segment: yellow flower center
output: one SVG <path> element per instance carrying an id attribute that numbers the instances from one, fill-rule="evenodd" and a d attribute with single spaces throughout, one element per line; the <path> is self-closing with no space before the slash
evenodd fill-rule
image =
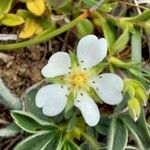
<path id="1" fill-rule="evenodd" d="M 69 83 L 71 87 L 71 88 L 76 89 L 81 89 L 86 88 L 88 80 L 87 77 L 87 75 L 84 71 L 80 70 L 76 69 L 78 70 L 73 70 L 69 76 L 68 79 Z"/>

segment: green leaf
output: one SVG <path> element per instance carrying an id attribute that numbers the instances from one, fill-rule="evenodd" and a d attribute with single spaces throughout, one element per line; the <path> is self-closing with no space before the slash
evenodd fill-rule
<path id="1" fill-rule="evenodd" d="M 42 150 L 59 150 L 59 148 L 58 148 L 62 140 L 62 133 L 60 131 L 56 131 L 56 133 L 55 131 L 52 139 Z"/>
<path id="2" fill-rule="evenodd" d="M 54 11 L 55 9 L 58 13 L 67 12 L 71 7 L 71 0 L 48 0 L 47 3 L 50 7 L 53 7 Z"/>
<path id="3" fill-rule="evenodd" d="M 128 136 L 127 128 L 124 125 L 122 121 L 115 119 L 117 118 L 112 118 L 111 124 L 110 127 L 109 137 L 108 144 L 108 148 L 106 149 L 111 150 L 124 150 L 127 144 Z"/>
<path id="4" fill-rule="evenodd" d="M 137 147 L 133 146 L 127 145 L 125 150 L 139 150 Z"/>
<path id="5" fill-rule="evenodd" d="M 21 100 L 12 93 L 6 86 L 1 78 L 0 79 L 0 103 L 4 104 L 6 106 L 11 109 L 21 109 L 22 107 Z"/>
<path id="6" fill-rule="evenodd" d="M 141 63 L 142 57 L 142 39 L 140 29 L 135 29 L 135 32 L 132 34 L 131 39 L 131 49 L 132 57 L 132 61 L 136 63 Z"/>
<path id="7" fill-rule="evenodd" d="M 147 125 L 145 118 L 145 115 L 143 109 L 142 112 L 139 118 L 136 122 L 133 121 L 131 117 L 127 114 L 121 115 L 120 118 L 124 123 L 130 131 L 134 137 L 140 149 L 141 150 L 146 150 L 150 149 L 150 132 Z"/>
<path id="8" fill-rule="evenodd" d="M 0 0 L 0 15 L 6 14 L 10 11 L 13 0 Z"/>
<path id="9" fill-rule="evenodd" d="M 85 142 L 80 145 L 80 150 L 92 150 L 91 144 L 90 146 L 88 142 Z"/>
<path id="10" fill-rule="evenodd" d="M 146 10 L 140 15 L 135 16 L 133 17 L 123 18 L 124 21 L 130 21 L 134 23 L 137 22 L 146 21 L 150 19 L 150 10 L 148 10 L 150 9 Z"/>
<path id="11" fill-rule="evenodd" d="M 114 10 L 115 10 L 118 5 L 118 2 L 113 2 L 109 3 L 105 3 L 101 6 L 100 10 L 105 13 L 110 13 Z"/>
<path id="12" fill-rule="evenodd" d="M 80 150 L 80 149 L 77 144 L 76 144 L 72 141 L 68 139 L 68 140 L 65 141 L 63 146 L 62 149 L 65 148 L 67 149 L 65 150 Z"/>
<path id="13" fill-rule="evenodd" d="M 82 39 L 82 37 L 92 33 L 94 29 L 93 25 L 90 20 L 86 19 L 84 19 L 84 20 L 77 24 L 78 35 L 80 39 L 81 37 Z"/>
<path id="14" fill-rule="evenodd" d="M 110 131 L 108 131 L 110 123 L 110 119 L 107 117 L 101 117 L 100 122 L 99 121 L 98 126 L 97 124 L 95 128 L 97 132 L 103 135 L 108 135 L 108 132 Z"/>
<path id="15" fill-rule="evenodd" d="M 13 14 L 7 14 L 2 18 L 1 22 L 3 25 L 10 26 L 16 26 L 21 24 L 24 23 L 24 19 L 17 15 Z"/>
<path id="16" fill-rule="evenodd" d="M 49 142 L 50 144 L 55 137 L 56 137 L 55 132 L 51 132 L 45 131 L 46 132 L 41 132 L 37 134 L 31 136 L 25 139 L 18 144 L 14 149 L 15 150 L 46 150 L 48 145 L 49 145 Z"/>
<path id="17" fill-rule="evenodd" d="M 28 18 L 29 17 L 34 17 L 34 15 L 28 11 L 23 9 L 18 9 L 17 11 L 17 15 L 23 18 L 24 19 Z"/>
<path id="18" fill-rule="evenodd" d="M 112 47 L 112 53 L 115 54 L 117 52 L 119 52 L 123 50 L 126 46 L 129 40 L 129 28 L 127 25 L 123 30 L 122 34 L 121 34 Z"/>
<path id="19" fill-rule="evenodd" d="M 89 7 L 89 8 L 95 5 L 96 5 L 97 1 L 95 0 L 83 0 L 81 1 Z"/>
<path id="20" fill-rule="evenodd" d="M 24 19 L 30 18 L 34 18 L 43 28 L 44 29 L 48 29 L 52 26 L 54 26 L 54 22 L 53 22 L 48 19 L 41 17 L 37 17 L 33 15 L 33 14 L 28 11 L 24 9 L 18 9 L 17 11 L 17 15 L 23 18 Z"/>
<path id="21" fill-rule="evenodd" d="M 95 138 L 86 133 L 82 132 L 82 134 L 85 139 L 86 141 L 87 139 L 87 141 L 91 146 L 93 149 L 94 150 L 100 150 L 100 148 L 101 150 L 100 145 Z"/>
<path id="22" fill-rule="evenodd" d="M 58 128 L 55 125 L 49 122 L 44 121 L 37 118 L 30 113 L 22 111 L 13 111 L 12 110 L 11 115 L 17 125 L 27 132 L 31 133 L 35 133 L 47 130 L 52 130 Z"/>
<path id="23" fill-rule="evenodd" d="M 15 123 L 10 123 L 9 125 L 4 128 L 0 129 L 0 137 L 8 137 L 6 138 L 11 137 L 12 137 L 19 133 L 21 130 Z"/>
<path id="24" fill-rule="evenodd" d="M 32 113 L 33 115 L 40 119 L 45 121 L 49 121 L 50 120 L 49 117 L 45 116 L 42 112 L 41 109 L 36 106 L 35 101 L 35 97 L 37 92 L 42 85 L 41 81 L 40 83 L 38 83 L 32 86 L 26 90 L 25 95 L 22 95 L 24 103 L 25 111 Z"/>
<path id="25" fill-rule="evenodd" d="M 66 131 L 69 132 L 73 130 L 76 126 L 76 120 L 77 122 L 76 114 L 73 114 L 73 115 L 68 124 L 67 129 Z"/>
<path id="26" fill-rule="evenodd" d="M 102 28 L 104 35 L 104 36 L 106 39 L 108 43 L 108 46 L 111 53 L 111 49 L 112 49 L 114 44 L 116 40 L 116 32 L 114 28 L 114 27 L 111 22 L 105 19 L 102 15 L 98 14 L 96 14 L 99 19 L 99 22 Z"/>

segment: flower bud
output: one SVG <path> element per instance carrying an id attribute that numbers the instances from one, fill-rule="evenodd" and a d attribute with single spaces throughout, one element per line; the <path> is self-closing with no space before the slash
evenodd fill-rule
<path id="1" fill-rule="evenodd" d="M 124 82 L 124 93 L 126 93 L 127 92 L 132 99 L 135 95 L 135 91 L 136 93 L 135 88 L 136 87 L 134 87 L 131 79 L 125 79 Z"/>
<path id="2" fill-rule="evenodd" d="M 141 107 L 139 102 L 136 98 L 132 98 L 134 99 L 130 99 L 128 102 L 128 105 L 129 113 L 135 122 L 136 122 L 140 115 L 141 109 Z"/>
<path id="3" fill-rule="evenodd" d="M 145 90 L 146 89 L 144 89 L 140 87 L 136 89 L 136 93 L 135 96 L 141 104 L 141 105 L 146 106 L 147 100 L 148 100 L 148 96 Z"/>

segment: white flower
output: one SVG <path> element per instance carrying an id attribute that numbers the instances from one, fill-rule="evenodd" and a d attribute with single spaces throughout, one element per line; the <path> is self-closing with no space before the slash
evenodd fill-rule
<path id="1" fill-rule="evenodd" d="M 89 35 L 82 38 L 79 42 L 77 49 L 77 55 L 79 66 L 71 69 L 71 60 L 69 54 L 65 52 L 58 52 L 52 55 L 49 60 L 47 65 L 42 69 L 42 75 L 47 78 L 51 78 L 59 76 L 64 75 L 65 77 L 66 84 L 62 85 L 63 84 L 51 84 L 41 88 L 38 92 L 36 96 L 36 106 L 42 108 L 43 113 L 48 116 L 55 116 L 63 111 L 67 103 L 67 97 L 71 91 L 75 91 L 75 97 L 73 103 L 81 112 L 84 119 L 86 123 L 90 126 L 95 126 L 99 122 L 100 118 L 100 113 L 98 107 L 93 99 L 89 96 L 87 92 L 86 92 L 89 87 L 92 87 L 97 93 L 100 98 L 106 103 L 111 105 L 115 105 L 121 102 L 123 97 L 121 93 L 123 89 L 123 81 L 118 75 L 110 73 L 106 73 L 99 75 L 96 77 L 92 77 L 88 75 L 87 70 L 93 67 L 102 61 L 106 57 L 107 53 L 107 41 L 103 38 L 99 39 L 94 35 Z"/>

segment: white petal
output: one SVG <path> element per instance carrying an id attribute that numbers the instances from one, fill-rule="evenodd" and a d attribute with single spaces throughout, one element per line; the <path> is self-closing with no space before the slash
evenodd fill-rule
<path id="1" fill-rule="evenodd" d="M 50 57 L 50 58 L 47 65 L 43 68 L 41 72 L 43 76 L 47 78 L 56 77 L 56 76 L 68 74 L 69 70 L 70 65 L 71 67 L 71 63 L 70 56 L 69 57 L 68 53 L 64 52 L 58 52 L 54 54 Z"/>
<path id="2" fill-rule="evenodd" d="M 103 74 L 102 74 L 92 81 L 91 82 L 92 87 L 93 87 L 101 99 L 106 103 L 111 105 L 115 105 L 120 103 L 122 101 L 123 97 L 122 93 L 121 92 L 123 89 L 123 81 L 118 75 L 109 73 L 105 73 Z"/>
<path id="3" fill-rule="evenodd" d="M 105 39 L 103 38 L 99 39 L 94 35 L 90 35 L 83 37 L 79 42 L 77 48 L 77 56 L 82 69 L 87 68 L 93 67 L 94 66 L 100 62 L 106 57 L 107 53 L 107 43 Z"/>
<path id="4" fill-rule="evenodd" d="M 78 94 L 75 100 L 74 105 L 80 110 L 85 121 L 89 126 L 94 126 L 98 123 L 100 119 L 100 115 L 98 107 L 94 101 L 95 100 L 93 100 L 85 93 L 78 93 Z"/>
<path id="5" fill-rule="evenodd" d="M 67 101 L 66 95 L 68 91 L 66 86 L 62 86 L 58 84 L 51 84 L 43 87 L 37 92 L 35 100 L 36 104 L 36 106 L 41 108 L 42 106 L 43 110 L 43 114 L 47 115 L 48 116 L 55 116 L 60 113 L 62 112 L 66 105 Z"/>

